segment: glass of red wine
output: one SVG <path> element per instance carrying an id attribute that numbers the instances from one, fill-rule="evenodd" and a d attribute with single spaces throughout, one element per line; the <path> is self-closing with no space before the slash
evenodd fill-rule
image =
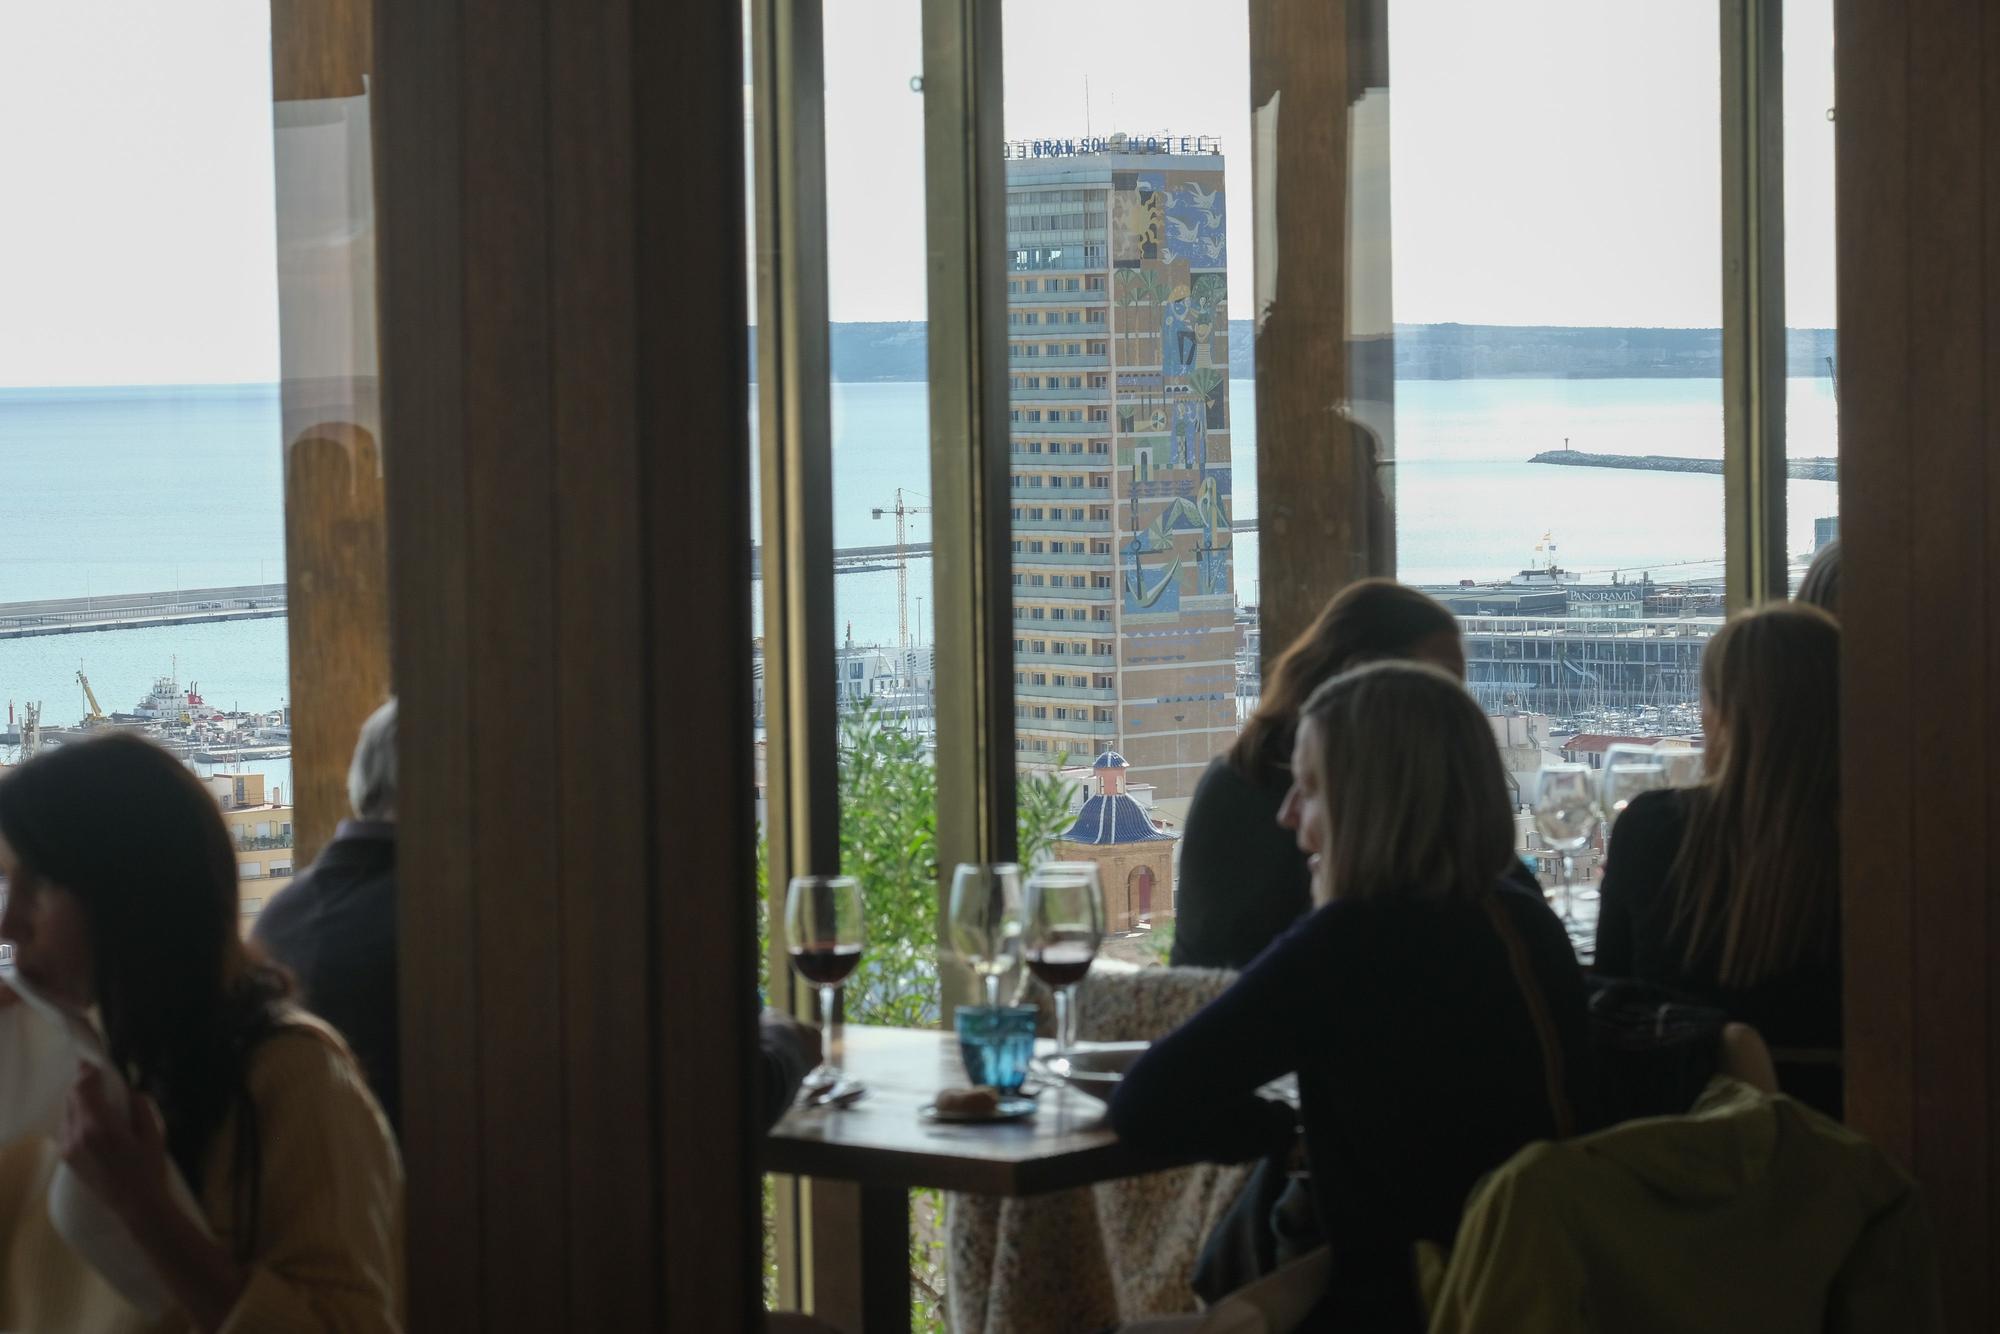
<path id="1" fill-rule="evenodd" d="M 789 881 L 785 913 L 785 924 L 792 966 L 800 976 L 819 990 L 824 1060 L 807 1078 L 808 1085 L 834 1084 L 840 1079 L 840 1071 L 833 1057 L 836 996 L 840 986 L 858 965 L 865 940 L 863 901 L 859 880 L 851 876 L 796 876 Z"/>
<path id="2" fill-rule="evenodd" d="M 1074 1009 L 1072 994 L 1088 972 L 1104 935 L 1104 911 L 1100 875 L 1095 864 L 1086 862 L 1048 862 L 1029 875 L 1025 894 L 1023 944 L 1027 966 L 1056 996 L 1056 1058 L 1065 1061 L 1073 1041 Z"/>

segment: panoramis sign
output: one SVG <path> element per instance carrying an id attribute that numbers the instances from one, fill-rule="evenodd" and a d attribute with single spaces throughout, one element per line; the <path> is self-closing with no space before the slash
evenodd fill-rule
<path id="1" fill-rule="evenodd" d="M 1009 159 L 1061 158 L 1109 153 L 1144 154 L 1221 155 L 1220 137 L 1205 135 L 1192 136 L 1115 134 L 1110 136 L 1010 141 L 1003 143 L 1003 157 Z"/>

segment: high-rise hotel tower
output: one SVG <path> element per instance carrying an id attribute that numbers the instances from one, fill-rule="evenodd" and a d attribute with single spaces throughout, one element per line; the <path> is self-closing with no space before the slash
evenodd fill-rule
<path id="1" fill-rule="evenodd" d="M 1211 757 L 1226 748 L 1236 732 L 1226 213 L 1222 157 L 1212 138 L 1114 138 L 1010 145 L 1007 182 L 1016 733 L 1022 763 L 1086 762 L 1110 748 L 1130 762 L 1129 781 L 1153 783 L 1163 797 L 1185 796 Z"/>

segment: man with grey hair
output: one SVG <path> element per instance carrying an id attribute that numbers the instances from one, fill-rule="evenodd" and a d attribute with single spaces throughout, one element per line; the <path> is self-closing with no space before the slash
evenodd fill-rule
<path id="1" fill-rule="evenodd" d="M 353 818 L 342 821 L 311 867 L 266 904 L 253 931 L 253 941 L 297 977 L 302 1004 L 334 1026 L 352 1047 L 393 1130 L 400 1131 L 395 855 L 397 793 L 396 700 L 391 698 L 363 723 L 349 770 L 348 791 Z"/>

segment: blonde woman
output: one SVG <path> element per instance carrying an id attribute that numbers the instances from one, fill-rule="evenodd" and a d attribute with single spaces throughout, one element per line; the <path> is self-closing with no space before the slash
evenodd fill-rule
<path id="1" fill-rule="evenodd" d="M 1792 602 L 1745 613 L 1725 625 L 1705 651 L 1701 680 L 1708 780 L 1697 788 L 1649 793 L 1635 800 L 1617 822 L 1603 884 L 1595 966 L 1600 973 L 1663 985 L 1724 1009 L 1731 1019 L 1752 1025 L 1780 1055 L 1779 1076 L 1783 1090 L 1837 1117 L 1841 1111 L 1840 1070 L 1833 1060 L 1841 1035 L 1839 785 L 1839 629 L 1831 616 L 1814 606 Z M 1818 1059 L 1782 1059 L 1797 1049 L 1811 1049 Z"/>
<path id="2" fill-rule="evenodd" d="M 1515 855 L 1507 789 L 1489 724 L 1456 679 L 1431 666 L 1391 661 L 1361 668 L 1321 685 L 1301 708 L 1292 753 L 1293 783 L 1279 815 L 1309 859 L 1315 908 L 1258 958 L 1228 992 L 1152 1050 L 1129 1073 L 1111 1107 L 1119 1135 L 1144 1150 L 1217 1161 L 1244 1161 L 1284 1150 L 1302 1122 L 1320 1223 L 1330 1245 L 1332 1279 L 1311 1328 L 1421 1330 L 1423 1321 L 1411 1268 L 1412 1242 L 1449 1244 L 1471 1185 L 1529 1141 L 1571 1133 L 1589 1090 L 1582 978 L 1561 925 L 1539 897 L 1503 883 Z M 1301 1109 L 1257 1096 L 1262 1084 L 1296 1070 Z"/>

